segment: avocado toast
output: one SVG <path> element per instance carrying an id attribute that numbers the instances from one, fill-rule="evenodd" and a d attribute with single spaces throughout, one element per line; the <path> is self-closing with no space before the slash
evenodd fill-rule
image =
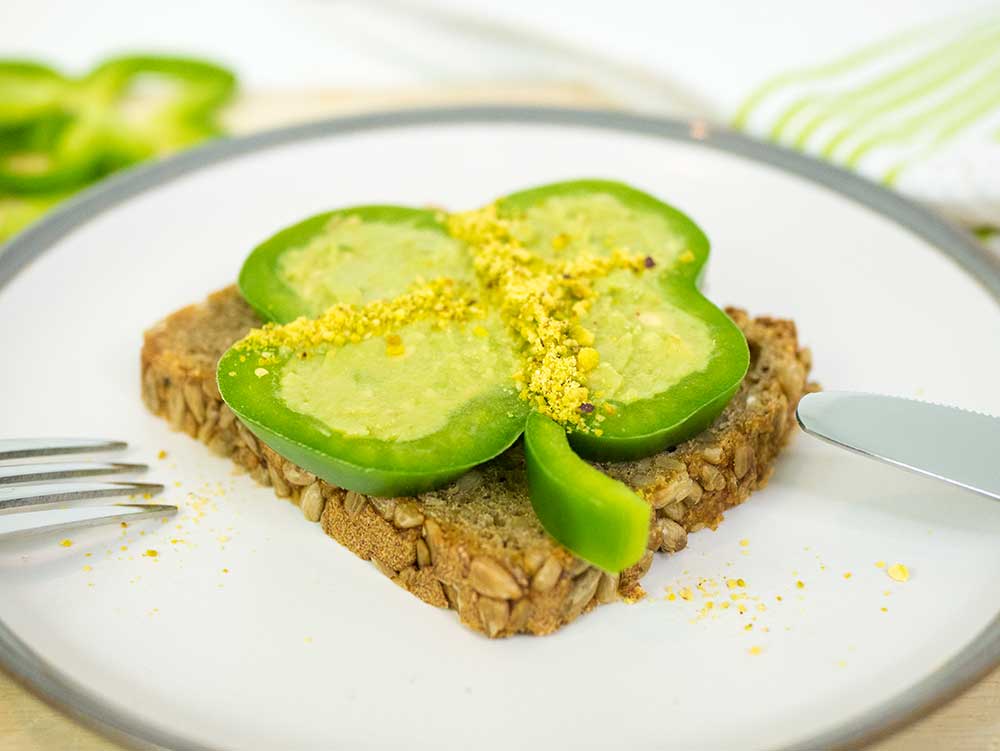
<path id="1" fill-rule="evenodd" d="M 794 407 L 806 387 L 809 354 L 799 349 L 793 324 L 728 310 L 728 318 L 697 295 L 693 323 L 668 307 L 684 300 L 700 268 L 697 230 L 677 244 L 671 258 L 637 232 L 628 244 L 641 252 L 629 254 L 597 238 L 567 262 L 560 252 L 586 234 L 591 214 L 606 220 L 604 196 L 631 195 L 623 185 L 587 181 L 516 194 L 550 201 L 567 233 L 542 224 L 522 244 L 553 250 L 543 264 L 512 247 L 545 275 L 543 290 L 557 312 L 563 291 L 573 310 L 550 317 L 564 360 L 527 360 L 518 385 L 527 413 L 505 395 L 504 414 L 462 427 L 467 458 L 457 471 L 447 455 L 420 446 L 420 460 L 407 465 L 405 452 L 393 466 L 354 450 L 349 438 L 381 438 L 351 390 L 351 347 L 384 348 L 378 371 L 360 369 L 358 380 L 390 414 L 398 380 L 378 394 L 378 379 L 432 336 L 503 337 L 504 326 L 490 327 L 489 294 L 511 280 L 536 290 L 539 273 L 520 277 L 495 261 L 512 248 L 507 229 L 493 242 L 495 224 L 449 225 L 448 232 L 463 237 L 478 254 L 490 251 L 486 268 L 506 274 L 468 298 L 435 297 L 433 313 L 454 312 L 448 323 L 427 332 L 412 328 L 421 309 L 405 284 L 383 296 L 405 302 L 404 313 L 364 299 L 345 305 L 336 295 L 337 268 L 298 276 L 313 292 L 314 310 L 301 310 L 284 280 L 273 295 L 245 275 L 261 248 L 245 264 L 240 293 L 232 287 L 169 317 L 147 333 L 142 356 L 143 396 L 149 409 L 249 470 L 254 478 L 293 500 L 330 535 L 427 603 L 456 609 L 464 623 L 491 636 L 549 633 L 599 603 L 640 595 L 639 582 L 657 549 L 673 553 L 684 547 L 688 533 L 720 522 L 723 511 L 765 483 L 794 423 Z M 297 431 L 296 413 L 337 425 L 330 445 Z M 445 383 L 455 394 L 479 398 L 484 386 L 462 386 L 463 373 L 477 364 L 457 360 Z M 422 437 L 428 430 L 401 410 L 389 428 Z M 532 393 L 535 373 L 562 368 L 570 375 Z M 635 417 L 643 382 L 663 398 Z M 621 280 L 597 293 L 579 281 L 586 271 L 599 284 L 611 273 Z M 324 216 L 308 232 L 356 232 Z M 337 383 L 351 410 L 327 401 L 328 383 Z M 481 369 L 481 380 L 493 389 L 491 377 L 508 372 L 503 364 Z M 698 361 L 683 354 L 698 347 L 699 326 L 708 333 Z M 357 329 L 397 314 L 395 328 Z M 668 309 L 642 296 L 662 287 Z M 615 342 L 628 335 L 628 357 L 616 359 Z M 356 338 L 333 343 L 347 319 Z M 687 358 L 696 377 L 670 373 Z M 558 202 L 568 192 L 576 202 L 567 214 Z M 621 237 L 634 226 L 603 222 Z M 524 333 L 523 319 L 505 317 L 511 329 Z M 670 336 L 678 340 L 682 354 L 669 357 Z M 725 343 L 714 372 L 711 347 Z M 430 349 L 437 362 L 451 358 L 450 352 Z M 286 246 L 298 254 L 303 238 L 296 236 Z M 268 307 L 273 300 L 292 309 L 276 313 Z M 648 330 L 666 326 L 669 333 L 651 338 Z M 449 419 L 472 408 L 450 406 Z M 651 416 L 643 430 L 623 430 Z M 515 442 L 526 418 L 527 441 Z M 570 445 L 593 462 L 587 465 L 569 450 Z M 354 279 L 348 292 L 366 289 Z M 617 305 L 601 307 L 602 294 Z M 693 331 L 682 341 L 673 331 Z"/>

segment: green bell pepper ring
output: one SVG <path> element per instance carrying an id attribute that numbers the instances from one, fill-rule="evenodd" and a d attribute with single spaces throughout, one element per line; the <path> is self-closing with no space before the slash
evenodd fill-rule
<path id="1" fill-rule="evenodd" d="M 604 292 L 611 305 L 598 304 L 582 323 L 597 336 L 593 343 L 603 362 L 613 360 L 608 351 L 617 348 L 620 362 L 630 359 L 622 352 L 621 331 L 611 316 L 622 309 L 622 327 L 632 326 L 632 319 L 650 320 L 650 324 L 637 325 L 626 337 L 650 336 L 649 331 L 671 317 L 703 339 L 703 356 L 687 369 L 664 370 L 661 384 L 653 377 L 642 398 L 625 399 L 613 396 L 604 400 L 606 408 L 598 411 L 597 431 L 571 430 L 569 440 L 574 449 L 588 459 L 610 461 L 629 460 L 651 455 L 701 432 L 716 418 L 737 390 L 749 367 L 749 351 L 742 332 L 725 313 L 701 295 L 696 287 L 709 253 L 709 242 L 703 232 L 683 213 L 649 195 L 621 183 L 599 180 L 581 180 L 538 187 L 509 196 L 498 202 L 502 216 L 529 218 L 545 211 L 569 218 L 570 223 L 578 207 L 607 212 L 608 223 L 626 223 L 646 230 L 624 238 L 647 256 L 648 271 L 640 278 L 626 280 L 624 290 L 609 285 Z M 548 252 L 556 226 L 531 239 L 535 248 Z M 607 252 L 617 243 L 590 240 L 590 252 Z M 585 237 L 592 237 L 596 228 L 584 222 L 577 230 Z M 660 354 L 665 364 L 682 359 L 682 352 Z M 618 205 L 594 201 L 594 196 L 611 197 Z M 652 360 L 658 353 L 647 346 L 646 352 Z M 630 350 L 634 358 L 643 354 L 642 348 Z M 573 250 L 572 233 L 566 250 Z"/>
<path id="2" fill-rule="evenodd" d="M 3 134 L 7 129 L 28 124 L 58 112 L 61 107 L 61 100 L 71 83 L 56 71 L 46 66 L 31 62 L 13 61 L 0 61 L 0 140 L 5 140 Z"/>
<path id="3" fill-rule="evenodd" d="M 92 124 L 69 121 L 55 127 L 48 142 L 42 146 L 15 150 L 0 154 L 0 190 L 22 194 L 38 194 L 69 189 L 86 184 L 110 172 L 112 167 L 107 158 L 110 147 L 110 142 L 105 132 Z"/>
<path id="4" fill-rule="evenodd" d="M 283 396 L 304 351 L 313 359 L 321 362 L 328 351 L 279 349 L 275 356 L 261 358 L 264 351 L 233 348 L 224 355 L 218 366 L 218 385 L 226 403 L 265 444 L 328 482 L 344 488 L 380 496 L 410 495 L 445 485 L 472 468 L 498 455 L 511 446 L 522 433 L 527 407 L 510 385 L 506 372 L 478 392 L 474 398 L 454 406 L 445 419 L 429 422 L 433 428 L 407 440 L 378 437 L 359 431 L 351 433 L 333 419 L 303 411 L 324 398 L 322 381 L 306 398 L 290 404 Z M 393 399 L 392 383 L 382 388 L 367 381 L 340 391 L 333 397 L 344 402 L 346 408 L 338 412 L 349 425 L 357 426 L 350 413 L 351 404 L 361 401 L 372 404 Z M 436 380 L 422 373 L 420 377 L 433 388 L 448 389 L 446 371 Z M 373 354 L 373 367 L 392 368 L 388 356 L 381 365 Z M 348 344 L 340 348 L 334 360 L 357 345 Z M 322 364 L 310 370 L 322 379 Z M 376 429 L 366 424 L 366 432 L 371 433 Z M 412 408 L 423 409 L 418 400 Z"/>
<path id="5" fill-rule="evenodd" d="M 129 162 L 170 153 L 221 133 L 216 117 L 218 109 L 229 100 L 235 89 L 236 81 L 232 72 L 208 62 L 192 59 L 151 56 L 129 56 L 108 61 L 97 68 L 82 83 L 82 99 L 91 101 L 96 108 L 109 113 L 106 123 L 113 148 L 119 152 L 119 158 Z"/>
<path id="6" fill-rule="evenodd" d="M 329 482 L 352 490 L 379 495 L 412 494 L 440 486 L 506 450 L 521 434 L 528 407 L 518 396 L 510 377 L 516 363 L 503 325 L 487 311 L 441 329 L 414 319 L 374 336 L 338 344 L 304 342 L 301 346 L 233 346 L 219 362 L 218 381 L 221 393 L 232 409 L 264 442 Z M 473 277 L 471 260 L 463 245 L 449 236 L 437 212 L 397 207 L 366 206 L 325 213 L 285 229 L 255 248 L 244 264 L 239 281 L 244 298 L 266 319 L 280 323 L 318 315 L 335 304 L 351 303 L 357 311 L 421 287 L 424 275 L 447 273 L 457 288 Z M 396 414 L 397 424 L 390 425 L 394 404 L 408 399 L 416 416 Z"/>
<path id="7" fill-rule="evenodd" d="M 18 193 L 44 193 L 77 187 L 139 160 L 170 153 L 219 133 L 214 117 L 215 111 L 232 93 L 235 80 L 230 72 L 208 63 L 176 58 L 142 56 L 121 58 L 105 63 L 80 81 L 66 81 L 53 72 L 45 79 L 42 66 L 27 67 L 34 78 L 50 82 L 45 86 L 38 85 L 38 100 L 29 106 L 15 85 L 3 86 L 5 67 L 16 72 L 27 66 L 17 63 L 0 64 L 0 127 L 7 120 L 12 123 L 32 125 L 31 139 L 5 138 L 0 154 L 0 190 Z M 167 96 L 157 97 L 143 90 L 142 82 L 154 77 L 169 90 Z"/>
<path id="8" fill-rule="evenodd" d="M 469 281 L 474 278 L 471 259 L 461 243 L 450 238 L 441 212 L 394 206 L 359 206 L 319 214 L 282 230 L 255 248 L 246 259 L 239 275 L 239 288 L 245 300 L 266 320 L 285 324 L 301 316 L 315 317 L 337 301 L 366 302 L 377 297 L 392 297 L 402 293 L 419 275 L 428 278 L 443 276 Z M 380 257 L 366 257 L 363 243 L 378 242 Z M 378 237 L 365 238 L 359 225 L 382 227 Z M 328 231 L 329 242 L 324 243 L 323 236 Z"/>
<path id="9" fill-rule="evenodd" d="M 646 551 L 649 529 L 650 505 L 622 483 L 613 479 L 581 460 L 570 448 L 565 429 L 550 418 L 533 412 L 528 418 L 525 431 L 526 470 L 533 508 L 546 531 L 575 554 L 608 571 L 618 572 L 636 563 Z"/>

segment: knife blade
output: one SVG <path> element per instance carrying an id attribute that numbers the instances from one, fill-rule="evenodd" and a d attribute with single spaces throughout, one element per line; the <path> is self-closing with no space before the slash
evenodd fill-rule
<path id="1" fill-rule="evenodd" d="M 801 398 L 797 411 L 798 422 L 805 432 L 834 444 L 872 458 L 928 476 L 933 477 L 1000 500 L 1000 418 L 947 406 L 904 398 L 863 393 L 834 391 L 809 394 Z"/>

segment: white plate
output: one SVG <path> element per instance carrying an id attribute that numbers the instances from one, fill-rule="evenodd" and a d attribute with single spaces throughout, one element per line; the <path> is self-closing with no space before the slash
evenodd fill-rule
<path id="1" fill-rule="evenodd" d="M 12 244 L 1 261 L 0 406 L 5 436 L 96 434 L 130 440 L 129 460 L 150 460 L 183 514 L 174 521 L 79 533 L 67 549 L 55 538 L 0 550 L 0 655 L 5 665 L 54 699 L 114 730 L 163 745 L 239 748 L 424 747 L 430 748 L 589 747 L 717 749 L 848 745 L 897 725 L 956 691 L 995 663 L 1000 653 L 1000 511 L 994 502 L 796 436 L 768 487 L 730 515 L 718 531 L 693 534 L 686 552 L 656 559 L 642 603 L 605 606 L 551 637 L 490 641 L 462 628 L 453 613 L 425 606 L 329 539 L 296 510 L 144 411 L 139 398 L 138 359 L 142 330 L 173 310 L 233 281 L 247 250 L 277 229 L 323 209 L 366 202 L 437 203 L 464 209 L 523 186 L 581 176 L 615 177 L 637 185 L 688 211 L 713 239 L 707 290 L 715 301 L 794 319 L 815 356 L 814 376 L 827 386 L 918 396 L 1000 414 L 1000 326 L 997 266 L 959 233 L 875 186 L 783 152 L 703 128 L 619 115 L 549 111 L 483 110 L 400 114 L 336 121 L 208 147 L 122 177 L 82 197 Z M 732 593 L 724 584 L 707 612 L 703 595 L 667 601 L 665 587 L 693 587 L 701 580 L 745 579 L 748 599 L 720 607 Z M 906 563 L 913 577 L 900 585 L 874 563 Z"/>

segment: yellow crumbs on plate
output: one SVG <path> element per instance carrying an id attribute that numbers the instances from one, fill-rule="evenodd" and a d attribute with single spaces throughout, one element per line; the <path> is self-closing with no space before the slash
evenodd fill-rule
<path id="1" fill-rule="evenodd" d="M 156 558 L 158 555 L 158 551 L 154 549 L 149 549 L 145 551 L 144 555 L 145 557 Z"/>
<path id="2" fill-rule="evenodd" d="M 909 580 L 910 574 L 909 569 L 903 564 L 897 563 L 892 565 L 886 570 L 889 577 L 898 582 L 905 582 Z"/>
<path id="3" fill-rule="evenodd" d="M 885 561 L 880 560 L 880 561 L 875 562 L 875 567 L 880 569 L 885 568 L 886 564 Z"/>
<path id="4" fill-rule="evenodd" d="M 59 544 L 63 547 L 68 548 L 72 546 L 73 544 L 72 540 L 68 539 L 63 539 Z"/>
<path id="5" fill-rule="evenodd" d="M 762 654 L 763 648 L 759 646 L 753 646 L 748 649 L 749 654 L 754 656 Z"/>

